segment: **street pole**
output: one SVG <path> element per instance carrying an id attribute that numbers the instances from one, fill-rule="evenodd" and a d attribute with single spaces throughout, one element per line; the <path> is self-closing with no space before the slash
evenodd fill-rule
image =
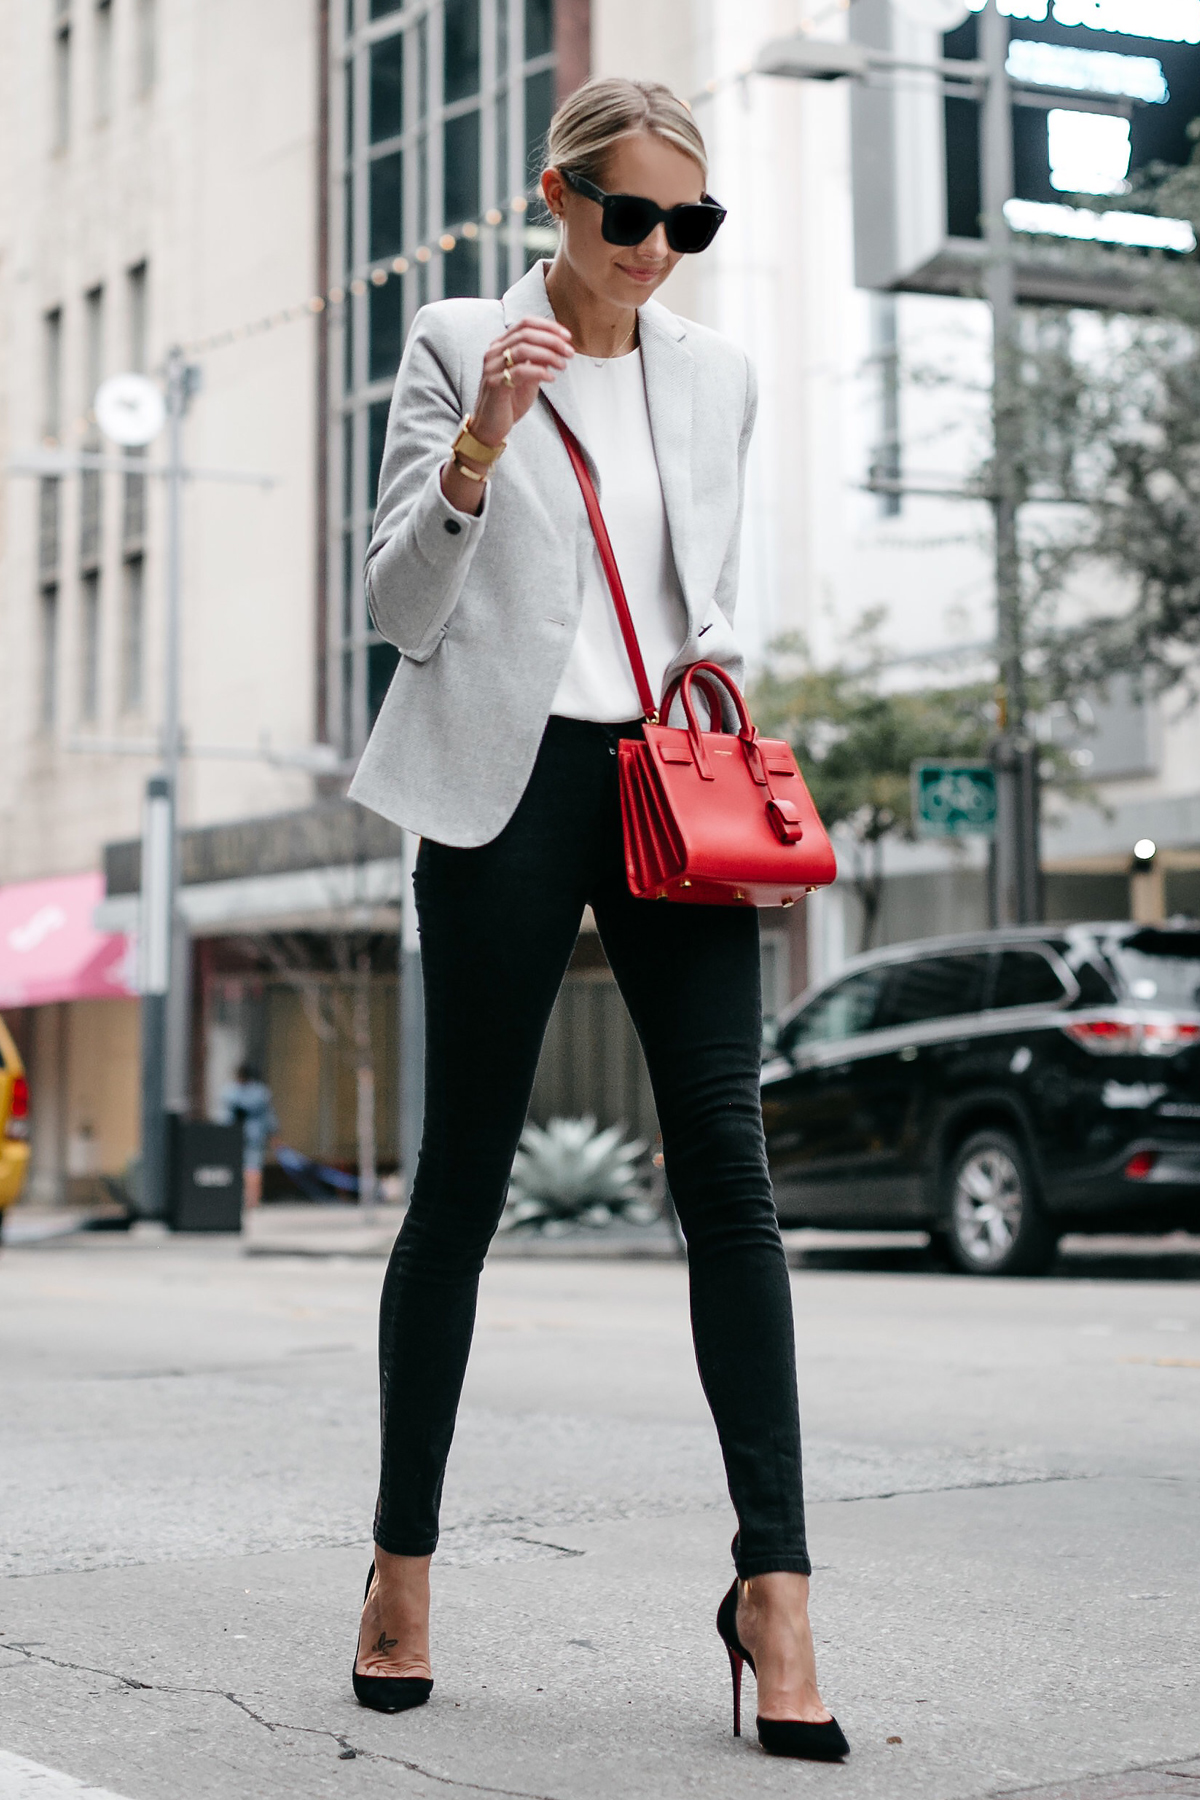
<path id="1" fill-rule="evenodd" d="M 163 772 L 148 782 L 143 842 L 140 920 L 142 947 L 142 1155 L 143 1209 L 152 1217 L 168 1216 L 169 1115 L 186 1108 L 186 957 L 180 954 L 176 898 L 178 878 L 178 785 L 181 754 L 180 659 L 181 619 L 181 527 L 183 479 L 182 430 L 192 378 L 181 348 L 173 347 L 168 354 L 166 370 L 167 458 L 164 474 L 166 493 Z"/>
<path id="2" fill-rule="evenodd" d="M 986 72 L 981 138 L 981 164 L 985 251 L 985 294 L 991 308 L 993 335 L 993 495 L 997 646 L 1001 700 L 998 736 L 991 752 L 997 780 L 997 817 L 991 857 L 991 917 L 994 925 L 1031 922 L 1040 917 L 1040 849 L 1037 750 L 1027 737 L 1018 520 L 1021 441 L 1017 371 L 1015 257 L 1004 209 L 1014 192 L 1012 97 L 1007 69 L 1009 25 L 996 0 L 990 0 L 979 16 L 982 57 Z"/>

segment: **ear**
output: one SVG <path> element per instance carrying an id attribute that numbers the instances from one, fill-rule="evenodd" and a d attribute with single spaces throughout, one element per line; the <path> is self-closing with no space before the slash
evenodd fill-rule
<path id="1" fill-rule="evenodd" d="M 567 188 L 560 171 L 554 168 L 548 168 L 542 175 L 540 184 L 543 197 L 548 209 L 555 218 L 561 221 L 565 212 Z"/>

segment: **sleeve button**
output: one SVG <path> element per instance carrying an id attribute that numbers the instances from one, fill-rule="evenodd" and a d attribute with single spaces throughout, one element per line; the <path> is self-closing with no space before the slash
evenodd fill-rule
<path id="1" fill-rule="evenodd" d="M 444 522 L 444 528 L 447 533 L 451 535 L 459 535 L 462 529 L 461 522 L 452 518 L 447 518 Z"/>

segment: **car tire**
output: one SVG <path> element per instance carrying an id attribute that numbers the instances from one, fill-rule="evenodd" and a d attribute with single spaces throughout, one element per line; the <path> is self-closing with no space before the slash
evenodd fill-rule
<path id="1" fill-rule="evenodd" d="M 973 1133 L 956 1149 L 948 1168 L 942 1222 L 930 1238 L 957 1272 L 987 1276 L 1032 1275 L 1044 1273 L 1055 1259 L 1058 1238 L 1040 1205 L 1025 1150 L 1015 1134 L 1000 1128 L 987 1128 Z"/>

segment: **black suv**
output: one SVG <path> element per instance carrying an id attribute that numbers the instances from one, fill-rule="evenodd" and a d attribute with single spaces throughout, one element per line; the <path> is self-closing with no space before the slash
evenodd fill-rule
<path id="1" fill-rule="evenodd" d="M 1069 1231 L 1157 1232 L 1200 1228 L 1200 924 L 1145 925 L 1123 923 L 1021 928 L 895 946 L 859 957 L 794 1003 L 767 1030 L 761 1084 L 767 1143 L 781 1224 L 840 1229 L 925 1229 L 957 1269 L 978 1274 L 1035 1274 L 1050 1265 L 1059 1235 Z"/>

